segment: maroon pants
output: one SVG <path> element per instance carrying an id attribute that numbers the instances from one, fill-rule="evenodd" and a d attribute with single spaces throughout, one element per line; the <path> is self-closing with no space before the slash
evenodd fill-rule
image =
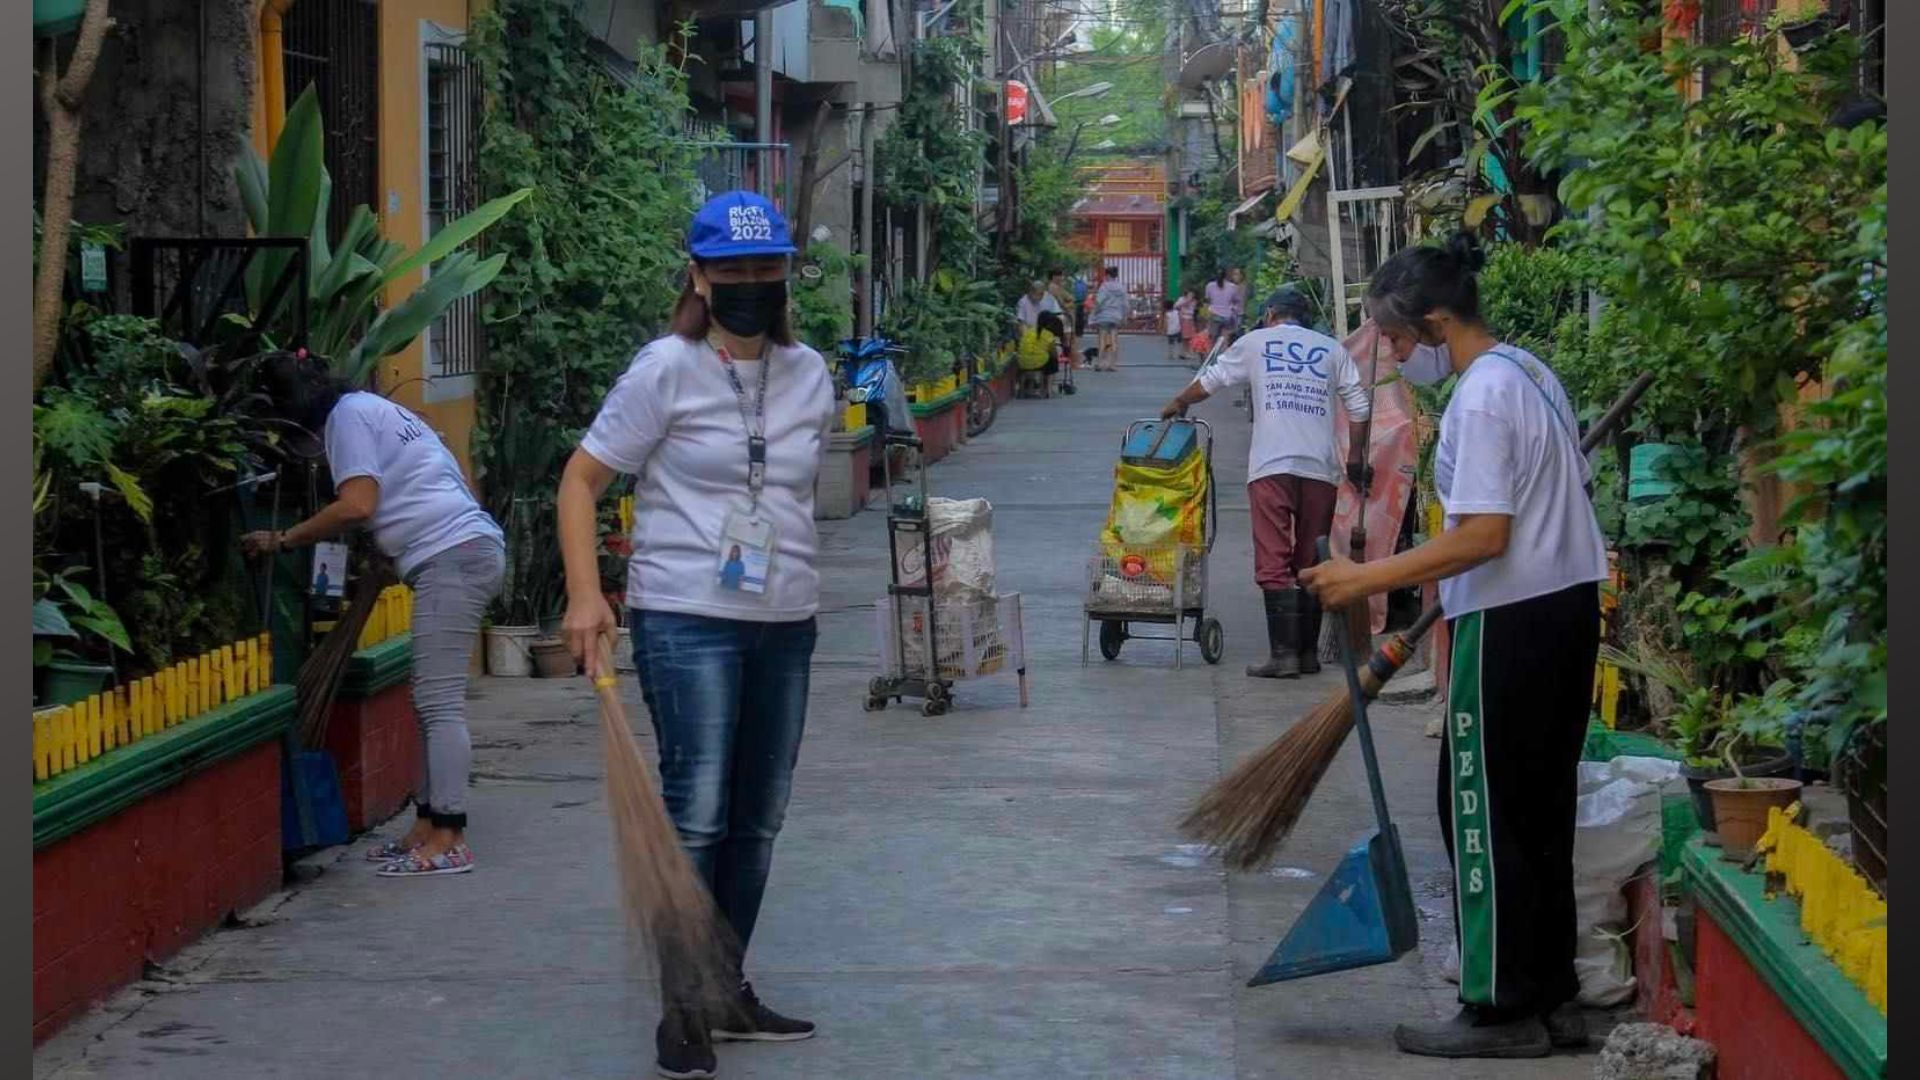
<path id="1" fill-rule="evenodd" d="M 1331 483 L 1278 473 L 1251 481 L 1248 488 L 1253 532 L 1256 582 L 1262 590 L 1277 591 L 1296 586 L 1299 573 L 1317 562 L 1315 547 L 1318 539 L 1329 534 L 1336 506 L 1338 489 Z"/>

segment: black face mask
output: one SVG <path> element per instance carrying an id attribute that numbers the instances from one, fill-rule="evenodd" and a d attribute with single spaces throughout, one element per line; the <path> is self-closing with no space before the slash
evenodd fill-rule
<path id="1" fill-rule="evenodd" d="M 712 284 L 708 303 L 710 315 L 724 329 L 741 337 L 757 337 L 770 331 L 778 322 L 785 310 L 787 302 L 787 281 Z"/>

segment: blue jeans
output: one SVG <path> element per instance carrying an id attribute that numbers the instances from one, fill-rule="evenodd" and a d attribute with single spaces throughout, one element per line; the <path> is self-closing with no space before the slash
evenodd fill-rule
<path id="1" fill-rule="evenodd" d="M 660 612 L 632 611 L 633 656 L 658 743 L 664 802 L 687 852 L 736 936 L 743 956 L 764 897 L 774 840 L 783 823 L 804 726 L 812 656 L 817 634 L 815 621 L 761 623 Z"/>

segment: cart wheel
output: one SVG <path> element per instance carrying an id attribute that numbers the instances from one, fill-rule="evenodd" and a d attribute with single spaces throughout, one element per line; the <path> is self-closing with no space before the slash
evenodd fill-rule
<path id="1" fill-rule="evenodd" d="M 868 712 L 875 712 L 884 710 L 888 704 L 888 698 L 869 695 L 864 702 L 864 710 Z"/>
<path id="2" fill-rule="evenodd" d="M 876 676 L 869 682 L 868 693 L 869 698 L 880 701 L 884 704 L 887 699 L 892 696 L 889 681 L 883 677 Z"/>
<path id="3" fill-rule="evenodd" d="M 1101 623 L 1099 643 L 1102 656 L 1109 661 L 1117 660 L 1124 642 L 1128 636 L 1124 623 L 1108 620 Z"/>
<path id="4" fill-rule="evenodd" d="M 943 699 L 928 699 L 923 703 L 922 710 L 924 716 L 933 717 L 945 714 L 948 710 L 949 702 Z"/>
<path id="5" fill-rule="evenodd" d="M 1224 636 L 1222 627 L 1217 619 L 1207 618 L 1201 622 L 1198 640 L 1202 657 L 1206 663 L 1216 665 L 1221 662 L 1224 655 Z"/>

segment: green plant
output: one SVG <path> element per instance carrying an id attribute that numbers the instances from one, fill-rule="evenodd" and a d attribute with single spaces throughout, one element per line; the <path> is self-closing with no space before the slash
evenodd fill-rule
<path id="1" fill-rule="evenodd" d="M 1832 393 L 1808 406 L 1803 425 L 1783 436 L 1773 470 L 1805 492 L 1789 506 L 1784 521 L 1793 532 L 1784 543 L 1758 549 L 1727 570 L 1725 577 L 1760 614 L 1751 621 L 1751 632 L 1772 635 L 1793 683 L 1793 705 L 1811 737 L 1834 760 L 1842 760 L 1841 749 L 1865 727 L 1885 724 L 1887 717 L 1888 429 L 1885 191 L 1861 220 L 1852 248 L 1856 263 L 1849 275 L 1860 288 L 1862 313 L 1833 333 L 1825 372 Z"/>
<path id="2" fill-rule="evenodd" d="M 50 574 L 36 565 L 33 584 L 32 633 L 34 641 L 33 665 L 43 667 L 56 656 L 56 641 L 76 641 L 85 647 L 89 635 L 100 643 L 123 652 L 133 652 L 133 647 L 125 626 L 112 608 L 96 597 L 74 577 L 86 568 L 73 568 Z"/>
<path id="3" fill-rule="evenodd" d="M 1581 256 L 1556 247 L 1527 247 L 1513 242 L 1493 245 L 1479 280 L 1482 315 L 1501 339 L 1533 352 L 1554 364 L 1553 349 L 1563 322 L 1570 317 L 1584 318 L 1588 273 Z"/>
<path id="4" fill-rule="evenodd" d="M 333 184 L 322 163 L 323 124 L 314 87 L 308 86 L 291 107 L 269 164 L 250 152 L 234 170 L 253 233 L 264 237 L 308 237 L 309 350 L 335 361 L 344 375 L 356 383 L 368 383 L 379 360 L 406 347 L 458 300 L 489 285 L 507 261 L 504 254 L 485 259 L 462 249 L 532 192 L 524 188 L 497 198 L 442 228 L 411 254 L 397 243 L 380 236 L 374 211 L 363 205 L 356 208 L 341 236 L 329 239 L 326 231 Z M 275 303 L 270 287 L 291 258 L 286 252 L 271 252 L 251 263 L 244 283 L 256 323 L 267 328 L 267 344 L 291 345 L 293 305 L 285 299 Z M 408 276 L 430 268 L 429 278 L 391 308 L 377 307 L 386 290 Z"/>
<path id="5" fill-rule="evenodd" d="M 830 357 L 839 343 L 851 335 L 853 326 L 851 274 L 865 256 L 849 256 L 830 244 L 816 242 L 808 245 L 793 289 L 792 302 L 794 330 L 801 340 Z"/>
<path id="6" fill-rule="evenodd" d="M 1748 520 L 1740 502 L 1739 482 L 1726 458 L 1717 459 L 1702 446 L 1679 446 L 1656 466 L 1656 475 L 1676 486 L 1673 494 L 1654 502 L 1627 505 L 1624 514 L 1625 544 L 1638 548 L 1658 546 L 1665 551 L 1665 561 L 1694 583 L 1729 564 L 1743 549 Z"/>
<path id="7" fill-rule="evenodd" d="M 968 358 L 980 355 L 993 343 L 995 330 L 1008 320 L 1007 309 L 997 300 L 992 282 L 969 281 L 954 271 L 940 270 L 927 283 L 909 282 L 884 313 L 880 333 L 910 350 L 900 363 L 902 377 L 911 384 L 943 378 Z"/>
<path id="8" fill-rule="evenodd" d="M 600 59 L 602 47 L 565 6 L 537 0 L 504 0 L 476 17 L 469 46 L 490 103 L 481 125 L 478 169 L 483 194 L 502 196 L 531 188 L 533 195 L 487 234 L 488 249 L 511 257 L 484 297 L 487 350 L 480 366 L 474 462 L 488 509 L 508 533 L 510 561 L 497 622 L 526 624 L 556 613 L 560 567 L 552 529 L 552 499 L 562 467 L 614 382 L 644 343 L 663 329 L 687 261 L 682 244 L 696 189 L 693 152 L 682 131 L 689 109 L 686 75 L 661 44 L 640 47 L 632 71 L 616 76 Z"/>
<path id="9" fill-rule="evenodd" d="M 974 273 L 985 253 L 986 241 L 974 214 L 975 198 L 985 159 L 986 135 L 971 128 L 955 90 L 961 88 L 971 95 L 975 70 L 983 54 L 978 41 L 958 35 L 921 40 L 913 44 L 910 77 L 898 115 L 876 146 L 876 182 L 896 206 L 925 209 L 930 227 L 928 258 L 930 265 Z"/>

